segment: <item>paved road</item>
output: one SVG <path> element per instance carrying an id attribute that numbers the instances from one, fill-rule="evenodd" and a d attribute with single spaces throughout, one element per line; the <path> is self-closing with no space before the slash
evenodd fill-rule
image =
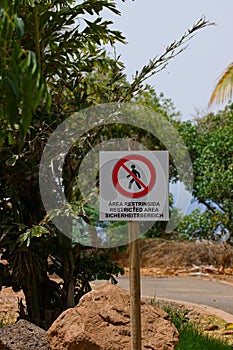
<path id="1" fill-rule="evenodd" d="M 233 315 L 233 285 L 214 281 L 203 280 L 196 278 L 165 278 L 145 277 L 141 277 L 141 292 L 142 296 L 146 296 L 154 298 L 158 298 L 171 299 L 205 305 L 222 310 Z M 120 277 L 118 285 L 124 289 L 129 290 L 129 282 L 128 277 Z"/>

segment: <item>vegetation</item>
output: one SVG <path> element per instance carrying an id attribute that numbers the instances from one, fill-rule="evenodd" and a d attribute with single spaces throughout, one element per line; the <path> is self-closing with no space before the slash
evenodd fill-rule
<path id="1" fill-rule="evenodd" d="M 5 324 L 3 317 L 1 320 L 0 318 L 0 328 L 2 328 L 6 325 Z"/>
<path id="2" fill-rule="evenodd" d="M 233 141 L 232 137 L 233 123 L 233 105 L 229 105 L 223 111 L 219 111 L 216 115 L 210 114 L 202 118 L 197 119 L 194 125 L 189 122 L 180 124 L 179 130 L 188 148 L 192 161 L 194 176 L 193 196 L 207 208 L 205 212 L 196 211 L 186 218 L 178 229 L 182 232 L 186 231 L 189 236 L 198 237 L 202 237 L 212 239 L 216 238 L 215 234 L 217 231 L 219 235 L 224 236 L 231 241 L 232 237 L 233 198 L 233 162 L 232 158 L 233 150 Z"/>
<path id="3" fill-rule="evenodd" d="M 116 42 L 124 43 L 124 38 L 121 32 L 111 29 L 112 23 L 104 20 L 101 12 L 106 9 L 120 15 L 114 1 L 101 0 L 76 2 L 71 0 L 34 1 L 30 0 L 13 1 L 9 0 L 2 0 L 0 7 L 0 208 L 0 248 L 1 258 L 6 260 L 7 264 L 0 263 L 0 286 L 12 286 L 15 291 L 22 289 L 25 295 L 27 307 L 27 314 L 23 316 L 46 328 L 65 309 L 75 305 L 83 294 L 90 290 L 89 282 L 95 278 L 115 280 L 113 276 L 124 272 L 121 268 L 110 261 L 108 251 L 91 249 L 71 240 L 63 235 L 55 228 L 46 214 L 41 201 L 38 181 L 38 169 L 42 153 L 46 142 L 57 126 L 74 112 L 100 103 L 133 101 L 145 105 L 160 113 L 176 126 L 188 147 L 193 162 L 194 178 L 193 196 L 207 208 L 204 214 L 197 211 L 186 217 L 178 228 L 184 237 L 215 237 L 216 231 L 230 236 L 232 232 L 233 144 L 232 135 L 233 105 L 227 106 L 224 111 L 196 120 L 195 124 L 180 121 L 171 101 L 157 95 L 153 89 L 142 85 L 147 78 L 165 68 L 169 61 L 183 50 L 187 42 L 197 30 L 206 27 L 209 23 L 202 19 L 178 40 L 169 45 L 163 54 L 150 61 L 141 71 L 136 73 L 132 82 L 128 82 L 124 73 L 124 66 L 118 57 L 112 57 L 107 52 L 105 44 L 114 46 Z M 68 200 L 78 203 L 77 212 L 84 217 L 87 223 L 96 220 L 95 214 L 87 207 L 81 205 L 78 187 L 71 188 L 80 165 L 85 155 L 101 140 L 113 137 L 133 137 L 136 133 L 138 142 L 146 142 L 150 149 L 161 149 L 164 145 L 143 131 L 119 125 L 101 129 L 95 128 L 72 147 L 66 159 L 63 183 L 65 193 Z M 164 230 L 166 223 L 161 223 L 148 232 L 148 236 L 157 236 Z M 177 182 L 175 166 L 171 158 L 170 177 Z M 54 272 L 61 278 L 61 283 L 57 283 L 48 276 Z M 172 209 L 172 197 L 170 203 Z"/>
<path id="4" fill-rule="evenodd" d="M 225 342 L 213 338 L 203 334 L 198 328 L 188 321 L 185 312 L 179 312 L 178 308 L 176 311 L 166 307 L 166 312 L 168 312 L 174 325 L 175 325 L 179 332 L 180 336 L 180 340 L 177 346 L 176 345 L 176 350 L 204 350 L 202 349 L 209 350 L 225 350 L 233 348 Z"/>
<path id="5" fill-rule="evenodd" d="M 2 259 L 6 260 L 8 264 L 0 264 L 0 286 L 13 286 L 14 291 L 22 289 L 25 295 L 27 307 L 27 314 L 23 316 L 46 328 L 62 311 L 78 302 L 81 295 L 89 290 L 89 281 L 94 278 L 113 278 L 114 274 L 122 273 L 122 269 L 110 262 L 105 252 L 88 249 L 64 236 L 53 226 L 43 207 L 40 197 L 38 179 L 38 169 L 42 153 L 47 140 L 58 125 L 74 112 L 99 103 L 117 101 L 122 102 L 131 100 L 137 92 L 143 89 L 142 83 L 150 76 L 165 68 L 170 59 L 174 57 L 184 49 L 184 45 L 197 30 L 206 27 L 209 23 L 202 19 L 179 40 L 168 46 L 163 54 L 150 61 L 141 71 L 136 74 L 132 82 L 127 82 L 122 62 L 117 58 L 108 56 L 105 44 L 114 46 L 116 42 L 124 42 L 124 38 L 119 31 L 111 29 L 111 22 L 105 21 L 101 14 L 104 9 L 119 15 L 114 1 L 101 0 L 76 2 L 71 0 L 59 0 L 45 1 L 23 0 L 19 1 L 3 0 L 0 7 L 0 127 L 0 250 Z M 95 129 L 88 135 L 84 135 L 80 143 L 73 148 L 67 157 L 64 169 L 64 191 L 68 200 L 72 199 L 72 192 L 70 186 L 85 154 L 98 141 L 103 130 Z M 49 278 L 48 274 L 55 272 L 62 279 L 60 284 Z"/>
<path id="6" fill-rule="evenodd" d="M 2 328 L 6 326 L 8 326 L 14 323 L 14 320 L 6 316 L 2 316 L 4 317 L 0 317 L 0 328 Z"/>
<path id="7" fill-rule="evenodd" d="M 101 18 L 89 20 L 85 17 L 95 17 L 105 8 L 118 14 L 114 4 L 107 1 L 96 1 L 91 4 L 86 1 L 78 5 L 71 1 L 34 2 L 28 1 L 14 2 L 5 0 L 1 5 L 1 48 L 4 59 L 1 68 L 1 108 L 0 112 L 1 134 L 0 206 L 1 234 L 0 246 L 3 259 L 7 260 L 7 265 L 1 264 L 0 285 L 13 286 L 14 290 L 23 289 L 27 305 L 27 317 L 34 322 L 46 327 L 66 308 L 74 305 L 80 296 L 87 291 L 90 279 L 97 275 L 102 278 L 109 278 L 114 274 L 122 273 L 122 269 L 109 263 L 103 267 L 107 252 L 101 252 L 102 264 L 95 264 L 101 259 L 91 254 L 85 270 L 80 271 L 80 261 L 87 260 L 85 251 L 79 244 L 74 244 L 55 229 L 50 222 L 45 225 L 40 225 L 45 213 L 40 197 L 38 179 L 38 167 L 46 140 L 57 126 L 75 110 L 85 108 L 96 100 L 96 104 L 111 91 L 110 100 L 117 97 L 119 86 L 126 84 L 121 72 L 122 64 L 116 60 L 108 57 L 102 43 L 124 42 L 121 32 L 110 30 L 110 24 Z M 90 75 L 94 73 L 111 72 L 112 76 L 108 86 L 103 85 L 99 87 L 90 82 Z M 62 287 L 47 277 L 48 272 L 56 272 L 63 281 Z M 75 24 L 79 17 L 84 23 L 83 28 Z M 24 62 L 25 58 L 25 63 L 21 71 L 19 62 Z M 17 34 L 19 29 L 16 25 L 20 25 L 20 37 Z M 87 272 L 91 268 L 95 275 Z M 24 97 L 27 107 L 24 108 Z M 11 90 L 5 89 L 9 85 Z M 31 85 L 35 79 L 35 85 Z"/>

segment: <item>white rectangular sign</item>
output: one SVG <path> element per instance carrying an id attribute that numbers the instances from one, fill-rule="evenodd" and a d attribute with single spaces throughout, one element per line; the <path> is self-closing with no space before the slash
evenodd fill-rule
<path id="1" fill-rule="evenodd" d="M 100 168 L 99 172 L 100 180 L 99 182 L 100 186 L 100 209 L 99 218 L 103 221 L 169 221 L 169 156 L 168 151 L 100 151 Z"/>

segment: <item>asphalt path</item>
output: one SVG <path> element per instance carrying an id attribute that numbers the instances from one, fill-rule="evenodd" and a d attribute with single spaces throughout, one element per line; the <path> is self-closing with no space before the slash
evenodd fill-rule
<path id="1" fill-rule="evenodd" d="M 141 277 L 141 295 L 144 297 L 150 297 L 155 300 L 164 299 L 180 301 L 180 302 L 193 303 L 206 306 L 220 310 L 222 310 L 228 314 L 233 315 L 233 285 L 221 282 L 205 280 L 197 278 L 185 278 L 181 277 L 167 278 L 145 277 Z M 129 277 L 118 277 L 118 286 L 129 291 Z M 101 282 L 95 281 L 98 286 Z M 233 323 L 233 316 L 231 321 Z"/>

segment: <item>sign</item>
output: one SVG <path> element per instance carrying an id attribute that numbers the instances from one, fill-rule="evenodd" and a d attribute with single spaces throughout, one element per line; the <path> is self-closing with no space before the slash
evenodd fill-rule
<path id="1" fill-rule="evenodd" d="M 100 179 L 100 214 L 99 216 L 101 221 L 165 221 L 169 220 L 169 192 L 168 188 L 169 184 L 168 175 L 169 166 L 168 161 L 169 157 L 167 151 L 100 151 L 100 169 L 99 173 Z"/>
<path id="2" fill-rule="evenodd" d="M 132 154 L 134 155 L 129 155 L 120 159 L 114 168 L 112 176 L 114 186 L 115 186 L 118 192 L 129 198 L 139 198 L 148 194 L 154 186 L 156 178 L 156 174 L 155 169 L 153 165 L 149 160 L 149 159 L 141 155 L 137 154 Z M 144 184 L 140 179 L 140 173 L 136 170 L 136 166 L 133 164 L 131 165 L 131 169 L 125 165 L 131 160 L 136 163 L 140 161 L 148 167 L 150 175 L 150 180 L 148 184 Z M 127 178 L 131 176 L 131 180 L 129 182 L 129 188 L 132 189 L 132 185 L 135 181 L 135 183 L 138 188 L 143 190 L 139 191 L 128 191 L 122 187 L 121 182 L 119 178 L 119 171 L 122 167 L 128 173 Z"/>

